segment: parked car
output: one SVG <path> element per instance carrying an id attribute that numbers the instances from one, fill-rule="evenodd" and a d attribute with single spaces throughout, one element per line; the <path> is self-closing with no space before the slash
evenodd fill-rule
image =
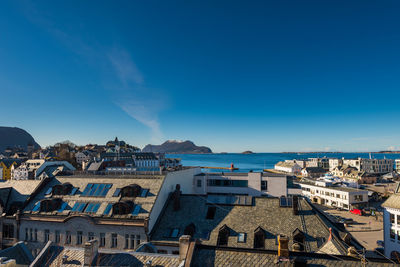
<path id="1" fill-rule="evenodd" d="M 350 210 L 350 212 L 356 215 L 362 216 L 363 214 L 362 210 L 360 209 L 354 209 Z"/>

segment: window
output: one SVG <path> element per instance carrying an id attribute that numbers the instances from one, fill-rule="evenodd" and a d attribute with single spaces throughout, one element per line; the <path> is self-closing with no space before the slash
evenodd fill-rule
<path id="1" fill-rule="evenodd" d="M 89 232 L 88 235 L 88 241 L 93 240 L 95 236 L 93 232 Z"/>
<path id="2" fill-rule="evenodd" d="M 201 187 L 202 185 L 202 180 L 198 179 L 200 180 L 197 180 L 197 187 Z"/>
<path id="3" fill-rule="evenodd" d="M 27 228 L 25 228 L 25 241 L 28 241 L 29 231 L 29 229 Z"/>
<path id="4" fill-rule="evenodd" d="M 208 207 L 206 218 L 207 219 L 214 219 L 216 211 L 216 207 L 215 206 L 212 206 Z"/>
<path id="5" fill-rule="evenodd" d="M 102 247 L 106 246 L 105 245 L 105 233 L 100 233 L 100 242 L 99 246 Z"/>
<path id="6" fill-rule="evenodd" d="M 34 229 L 35 239 L 36 242 L 38 239 L 38 233 L 37 229 Z"/>
<path id="7" fill-rule="evenodd" d="M 237 238 L 237 242 L 240 243 L 245 243 L 246 237 L 246 233 L 239 233 Z"/>
<path id="8" fill-rule="evenodd" d="M 140 235 L 136 235 L 136 246 L 137 248 L 140 244 Z"/>
<path id="9" fill-rule="evenodd" d="M 229 237 L 229 232 L 230 234 L 229 228 L 225 225 L 223 225 L 220 229 L 218 234 L 217 245 L 218 246 L 227 246 Z"/>
<path id="10" fill-rule="evenodd" d="M 67 244 L 71 244 L 71 232 L 70 231 L 66 231 L 66 236 L 65 243 Z"/>
<path id="11" fill-rule="evenodd" d="M 396 236 L 395 232 L 394 228 L 393 230 L 392 228 L 390 231 L 390 238 L 394 240 L 395 238 L 395 234 Z"/>
<path id="12" fill-rule="evenodd" d="M 77 233 L 77 237 L 76 244 L 78 245 L 82 244 L 82 238 L 83 234 L 82 231 L 78 231 Z"/>
<path id="13" fill-rule="evenodd" d="M 112 204 L 108 204 L 103 213 L 103 215 L 108 215 L 110 212 L 112 208 Z"/>
<path id="14" fill-rule="evenodd" d="M 268 189 L 268 185 L 267 181 L 261 181 L 261 190 L 263 191 L 267 191 Z"/>
<path id="15" fill-rule="evenodd" d="M 60 241 L 60 231 L 56 230 L 55 233 L 55 243 L 59 243 Z"/>
<path id="16" fill-rule="evenodd" d="M 112 239 L 111 237 L 112 241 L 111 247 L 117 247 L 117 234 L 116 233 L 112 233 Z"/>
<path id="17" fill-rule="evenodd" d="M 178 237 L 179 233 L 179 229 L 177 228 L 175 228 L 171 230 L 169 237 L 175 238 Z"/>
<path id="18" fill-rule="evenodd" d="M 33 241 L 33 230 L 31 227 L 29 230 L 30 235 L 29 238 L 30 236 L 30 241 Z M 37 229 L 35 229 L 35 235 L 36 233 L 35 237 L 35 241 L 37 241 Z"/>
<path id="19" fill-rule="evenodd" d="M 293 203 L 293 199 L 290 197 L 281 196 L 280 199 L 280 207 L 292 207 Z"/>
<path id="20" fill-rule="evenodd" d="M 340 198 L 340 194 L 336 194 L 336 198 Z"/>
<path id="21" fill-rule="evenodd" d="M 50 232 L 47 228 L 44 233 L 44 242 L 47 243 L 49 241 L 50 237 Z"/>
<path id="22" fill-rule="evenodd" d="M 157 253 L 160 254 L 167 254 L 167 250 L 157 250 Z"/>
<path id="23" fill-rule="evenodd" d="M 125 248 L 124 246 L 125 249 L 129 248 L 129 235 L 127 234 L 125 234 Z"/>
<path id="24" fill-rule="evenodd" d="M 81 195 L 82 196 L 93 196 L 102 197 L 106 196 L 109 190 L 112 186 L 112 184 L 95 184 L 89 183 L 84 190 Z"/>
<path id="25" fill-rule="evenodd" d="M 254 248 L 264 248 L 265 244 L 265 234 L 264 230 L 260 227 L 259 227 L 255 230 L 254 237 Z"/>
<path id="26" fill-rule="evenodd" d="M 397 215 L 397 225 L 400 225 L 400 215 Z"/>
<path id="27" fill-rule="evenodd" d="M 390 223 L 393 224 L 395 223 L 395 218 L 394 214 L 390 214 Z"/>
<path id="28" fill-rule="evenodd" d="M 10 224 L 4 224 L 3 227 L 3 238 L 14 238 L 14 225 Z"/>
<path id="29" fill-rule="evenodd" d="M 135 235 L 130 235 L 130 248 L 133 249 L 135 248 Z"/>
<path id="30" fill-rule="evenodd" d="M 363 201 L 363 195 L 355 195 L 354 197 L 355 201 Z"/>
<path id="31" fill-rule="evenodd" d="M 72 210 L 70 211 L 77 212 L 82 212 L 86 206 L 87 203 L 80 202 L 76 202 L 72 208 Z"/>

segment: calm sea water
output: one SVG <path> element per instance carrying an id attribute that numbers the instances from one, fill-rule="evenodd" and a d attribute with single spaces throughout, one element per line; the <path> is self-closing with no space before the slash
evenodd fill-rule
<path id="1" fill-rule="evenodd" d="M 230 153 L 226 154 L 169 154 L 168 157 L 177 158 L 181 158 L 183 166 L 230 167 L 231 162 L 236 167 L 240 169 L 236 172 L 261 171 L 265 168 L 274 168 L 274 166 L 277 162 L 289 159 L 305 159 L 311 157 L 323 157 L 325 156 L 329 158 L 355 158 L 359 157 L 366 158 L 370 157 L 368 153 L 293 153 L 259 153 L 249 154 Z M 373 158 L 382 159 L 385 157 L 389 159 L 393 159 L 400 158 L 400 154 L 371 154 Z M 214 168 L 207 171 L 216 171 Z"/>

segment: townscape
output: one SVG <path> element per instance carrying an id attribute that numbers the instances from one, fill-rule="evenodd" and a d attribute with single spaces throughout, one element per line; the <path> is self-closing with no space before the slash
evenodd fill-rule
<path id="1" fill-rule="evenodd" d="M 0 256 L 7 262 L 14 261 L 19 265 L 40 266 L 82 265 L 89 266 L 128 266 L 140 263 L 146 266 L 215 266 L 221 260 L 236 264 L 251 259 L 256 264 L 285 264 L 289 261 L 295 264 L 326 264 L 326 266 L 358 262 L 376 266 L 393 266 L 399 260 L 400 220 L 398 174 L 394 167 L 399 160 L 364 158 L 351 159 L 323 158 L 296 159 L 277 162 L 274 169 L 266 169 L 262 172 L 218 171 L 218 168 L 205 172 L 201 167 L 183 166 L 179 158 L 167 158 L 163 153 L 143 152 L 138 148 L 116 138 L 103 145 L 76 146 L 68 141 L 42 149 L 27 145 L 27 152 L 20 148 L 10 148 L 5 150 L 0 161 L 2 180 L 0 184 L 1 223 L 2 227 Z"/>

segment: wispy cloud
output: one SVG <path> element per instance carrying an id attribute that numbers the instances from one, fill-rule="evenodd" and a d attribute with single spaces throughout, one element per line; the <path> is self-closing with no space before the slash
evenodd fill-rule
<path id="1" fill-rule="evenodd" d="M 112 82 L 108 81 L 104 83 L 108 84 L 105 88 L 111 91 L 111 101 L 119 107 L 131 117 L 146 126 L 151 130 L 151 141 L 159 143 L 163 137 L 158 116 L 159 112 L 165 105 L 165 101 L 166 97 L 159 91 L 146 87 L 143 75 L 132 58 L 131 54 L 121 46 L 107 47 L 102 46 L 95 40 L 89 40 L 76 35 L 73 31 L 67 31 L 56 25 L 53 20 L 46 16 L 37 8 L 33 2 L 27 1 L 23 8 L 26 17 L 32 22 L 45 30 L 66 47 L 74 53 L 80 56 L 89 62 L 96 63 L 92 65 L 100 72 L 107 72 L 107 76 Z M 114 77 L 109 77 L 110 70 Z"/>
<path id="2" fill-rule="evenodd" d="M 154 142 L 159 143 L 163 136 L 160 127 L 158 116 L 158 112 L 164 105 L 162 98 L 159 94 L 154 93 L 156 90 L 151 90 L 145 86 L 143 76 L 127 51 L 122 48 L 116 48 L 114 47 L 108 55 L 108 59 L 114 71 L 118 78 L 119 85 L 114 88 L 118 93 L 114 101 L 116 104 L 130 116 L 151 129 L 152 134 L 151 141 Z"/>

